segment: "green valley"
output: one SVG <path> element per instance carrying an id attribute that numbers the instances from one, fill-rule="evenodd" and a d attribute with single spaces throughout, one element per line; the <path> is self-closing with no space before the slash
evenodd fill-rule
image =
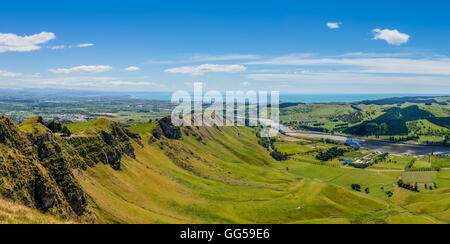
<path id="1" fill-rule="evenodd" d="M 448 157 L 433 156 L 430 164 L 442 170 L 430 172 L 432 190 L 421 185 L 418 193 L 397 186 L 411 160 L 422 169 L 430 159 L 411 156 L 391 155 L 365 169 L 350 167 L 341 162 L 341 158 L 359 158 L 367 156 L 373 152 L 352 148 L 340 143 L 333 143 L 313 138 L 279 135 L 273 144 L 273 150 L 288 154 L 288 160 L 278 161 L 271 156 L 271 149 L 260 144 L 259 128 L 243 127 L 173 127 L 168 119 L 164 118 L 152 123 L 139 124 L 126 128 L 109 119 L 101 119 L 63 125 L 70 131 L 70 135 L 51 131 L 41 117 L 33 117 L 17 126 L 8 118 L 2 116 L 0 127 L 0 180 L 0 191 L 2 198 L 14 201 L 20 209 L 24 208 L 37 215 L 36 220 L 22 219 L 23 211 L 10 211 L 2 215 L 0 209 L 0 222 L 45 222 L 52 223 L 64 220 L 75 223 L 305 223 L 450 223 L 449 179 L 446 168 L 450 161 Z M 343 149 L 345 153 L 325 163 L 317 158 L 318 153 L 335 147 Z"/>

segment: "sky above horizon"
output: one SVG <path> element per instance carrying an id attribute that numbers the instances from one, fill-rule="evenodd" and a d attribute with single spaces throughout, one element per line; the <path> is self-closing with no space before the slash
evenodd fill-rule
<path id="1" fill-rule="evenodd" d="M 191 90 L 193 82 L 203 82 L 206 90 L 256 90 L 279 91 L 283 93 L 336 93 L 347 94 L 354 93 L 371 94 L 375 93 L 418 94 L 450 94 L 450 16 L 448 12 L 450 3 L 446 1 L 352 1 L 187 1 L 88 1 L 9 1 L 2 3 L 0 10 L 0 88 L 48 88 L 110 91 L 162 91 Z"/>

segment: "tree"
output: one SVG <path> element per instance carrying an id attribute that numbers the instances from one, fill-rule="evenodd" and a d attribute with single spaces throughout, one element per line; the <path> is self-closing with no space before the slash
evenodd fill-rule
<path id="1" fill-rule="evenodd" d="M 324 161 L 328 161 L 333 159 L 334 158 L 338 157 L 343 156 L 346 151 L 342 149 L 336 147 L 332 147 L 334 148 L 331 148 L 326 151 L 320 151 L 316 157 L 319 160 Z"/>
<path id="2" fill-rule="evenodd" d="M 270 154 L 275 160 L 279 161 L 283 161 L 288 159 L 288 157 L 287 153 L 284 153 L 278 152 L 275 150 L 270 153 Z"/>
<path id="3" fill-rule="evenodd" d="M 54 133 L 60 132 L 62 128 L 62 127 L 61 123 L 58 122 L 54 120 L 55 121 L 51 121 L 48 125 L 47 123 L 47 128 L 48 128 Z"/>
<path id="4" fill-rule="evenodd" d="M 387 191 L 386 194 L 390 199 L 393 195 L 393 193 L 391 191 Z"/>
<path id="5" fill-rule="evenodd" d="M 63 126 L 61 130 L 61 132 L 64 136 L 69 137 L 71 136 L 71 133 L 69 129 L 65 126 Z"/>
<path id="6" fill-rule="evenodd" d="M 352 190 L 356 191 L 361 192 L 361 186 L 358 184 L 352 184 L 351 186 Z"/>

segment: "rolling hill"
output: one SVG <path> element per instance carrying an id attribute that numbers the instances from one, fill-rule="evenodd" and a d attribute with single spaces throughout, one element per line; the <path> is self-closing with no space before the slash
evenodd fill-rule
<path id="1" fill-rule="evenodd" d="M 408 135 L 409 131 L 407 124 L 408 122 L 422 120 L 426 120 L 439 126 L 446 128 L 450 128 L 450 117 L 437 117 L 425 110 L 421 109 L 416 104 L 405 108 L 391 107 L 393 108 L 386 109 L 382 115 L 374 119 L 365 121 L 357 125 L 350 127 L 344 131 L 346 133 L 356 135 Z"/>
<path id="2" fill-rule="evenodd" d="M 392 186 L 399 174 L 393 173 L 366 172 L 317 166 L 291 160 L 280 162 L 274 160 L 267 149 L 258 144 L 258 129 L 246 127 L 173 127 L 166 118 L 153 123 L 137 125 L 127 129 L 120 127 L 117 123 L 104 119 L 67 125 L 72 135 L 67 137 L 52 133 L 44 124 L 40 117 L 35 117 L 16 127 L 7 117 L 2 117 L 0 125 L 0 178 L 0 195 L 28 208 L 27 211 L 43 213 L 76 222 L 91 223 L 395 223 L 413 221 L 439 223 L 450 221 L 444 209 L 428 213 L 434 204 L 448 204 L 448 202 L 430 202 L 426 209 L 412 206 L 402 197 L 389 204 L 384 194 L 374 190 L 371 194 L 352 191 L 350 185 L 354 183 L 369 184 L 369 187 Z M 14 215 L 7 215 L 5 222 L 14 222 Z M 429 201 L 425 194 L 423 201 Z"/>

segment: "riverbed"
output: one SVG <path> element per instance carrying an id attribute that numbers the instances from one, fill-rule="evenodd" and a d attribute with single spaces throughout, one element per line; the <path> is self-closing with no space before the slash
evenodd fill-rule
<path id="1" fill-rule="evenodd" d="M 318 133 L 310 132 L 301 132 L 289 130 L 284 132 L 289 135 L 298 135 L 311 137 L 318 138 L 329 139 L 346 143 L 351 146 L 356 147 L 360 147 L 372 151 L 384 153 L 398 154 L 417 155 L 426 155 L 433 154 L 437 155 L 439 154 L 446 155 L 450 154 L 450 148 L 446 147 L 435 146 L 419 145 L 407 144 L 393 143 L 370 139 L 354 138 L 336 135 Z"/>

